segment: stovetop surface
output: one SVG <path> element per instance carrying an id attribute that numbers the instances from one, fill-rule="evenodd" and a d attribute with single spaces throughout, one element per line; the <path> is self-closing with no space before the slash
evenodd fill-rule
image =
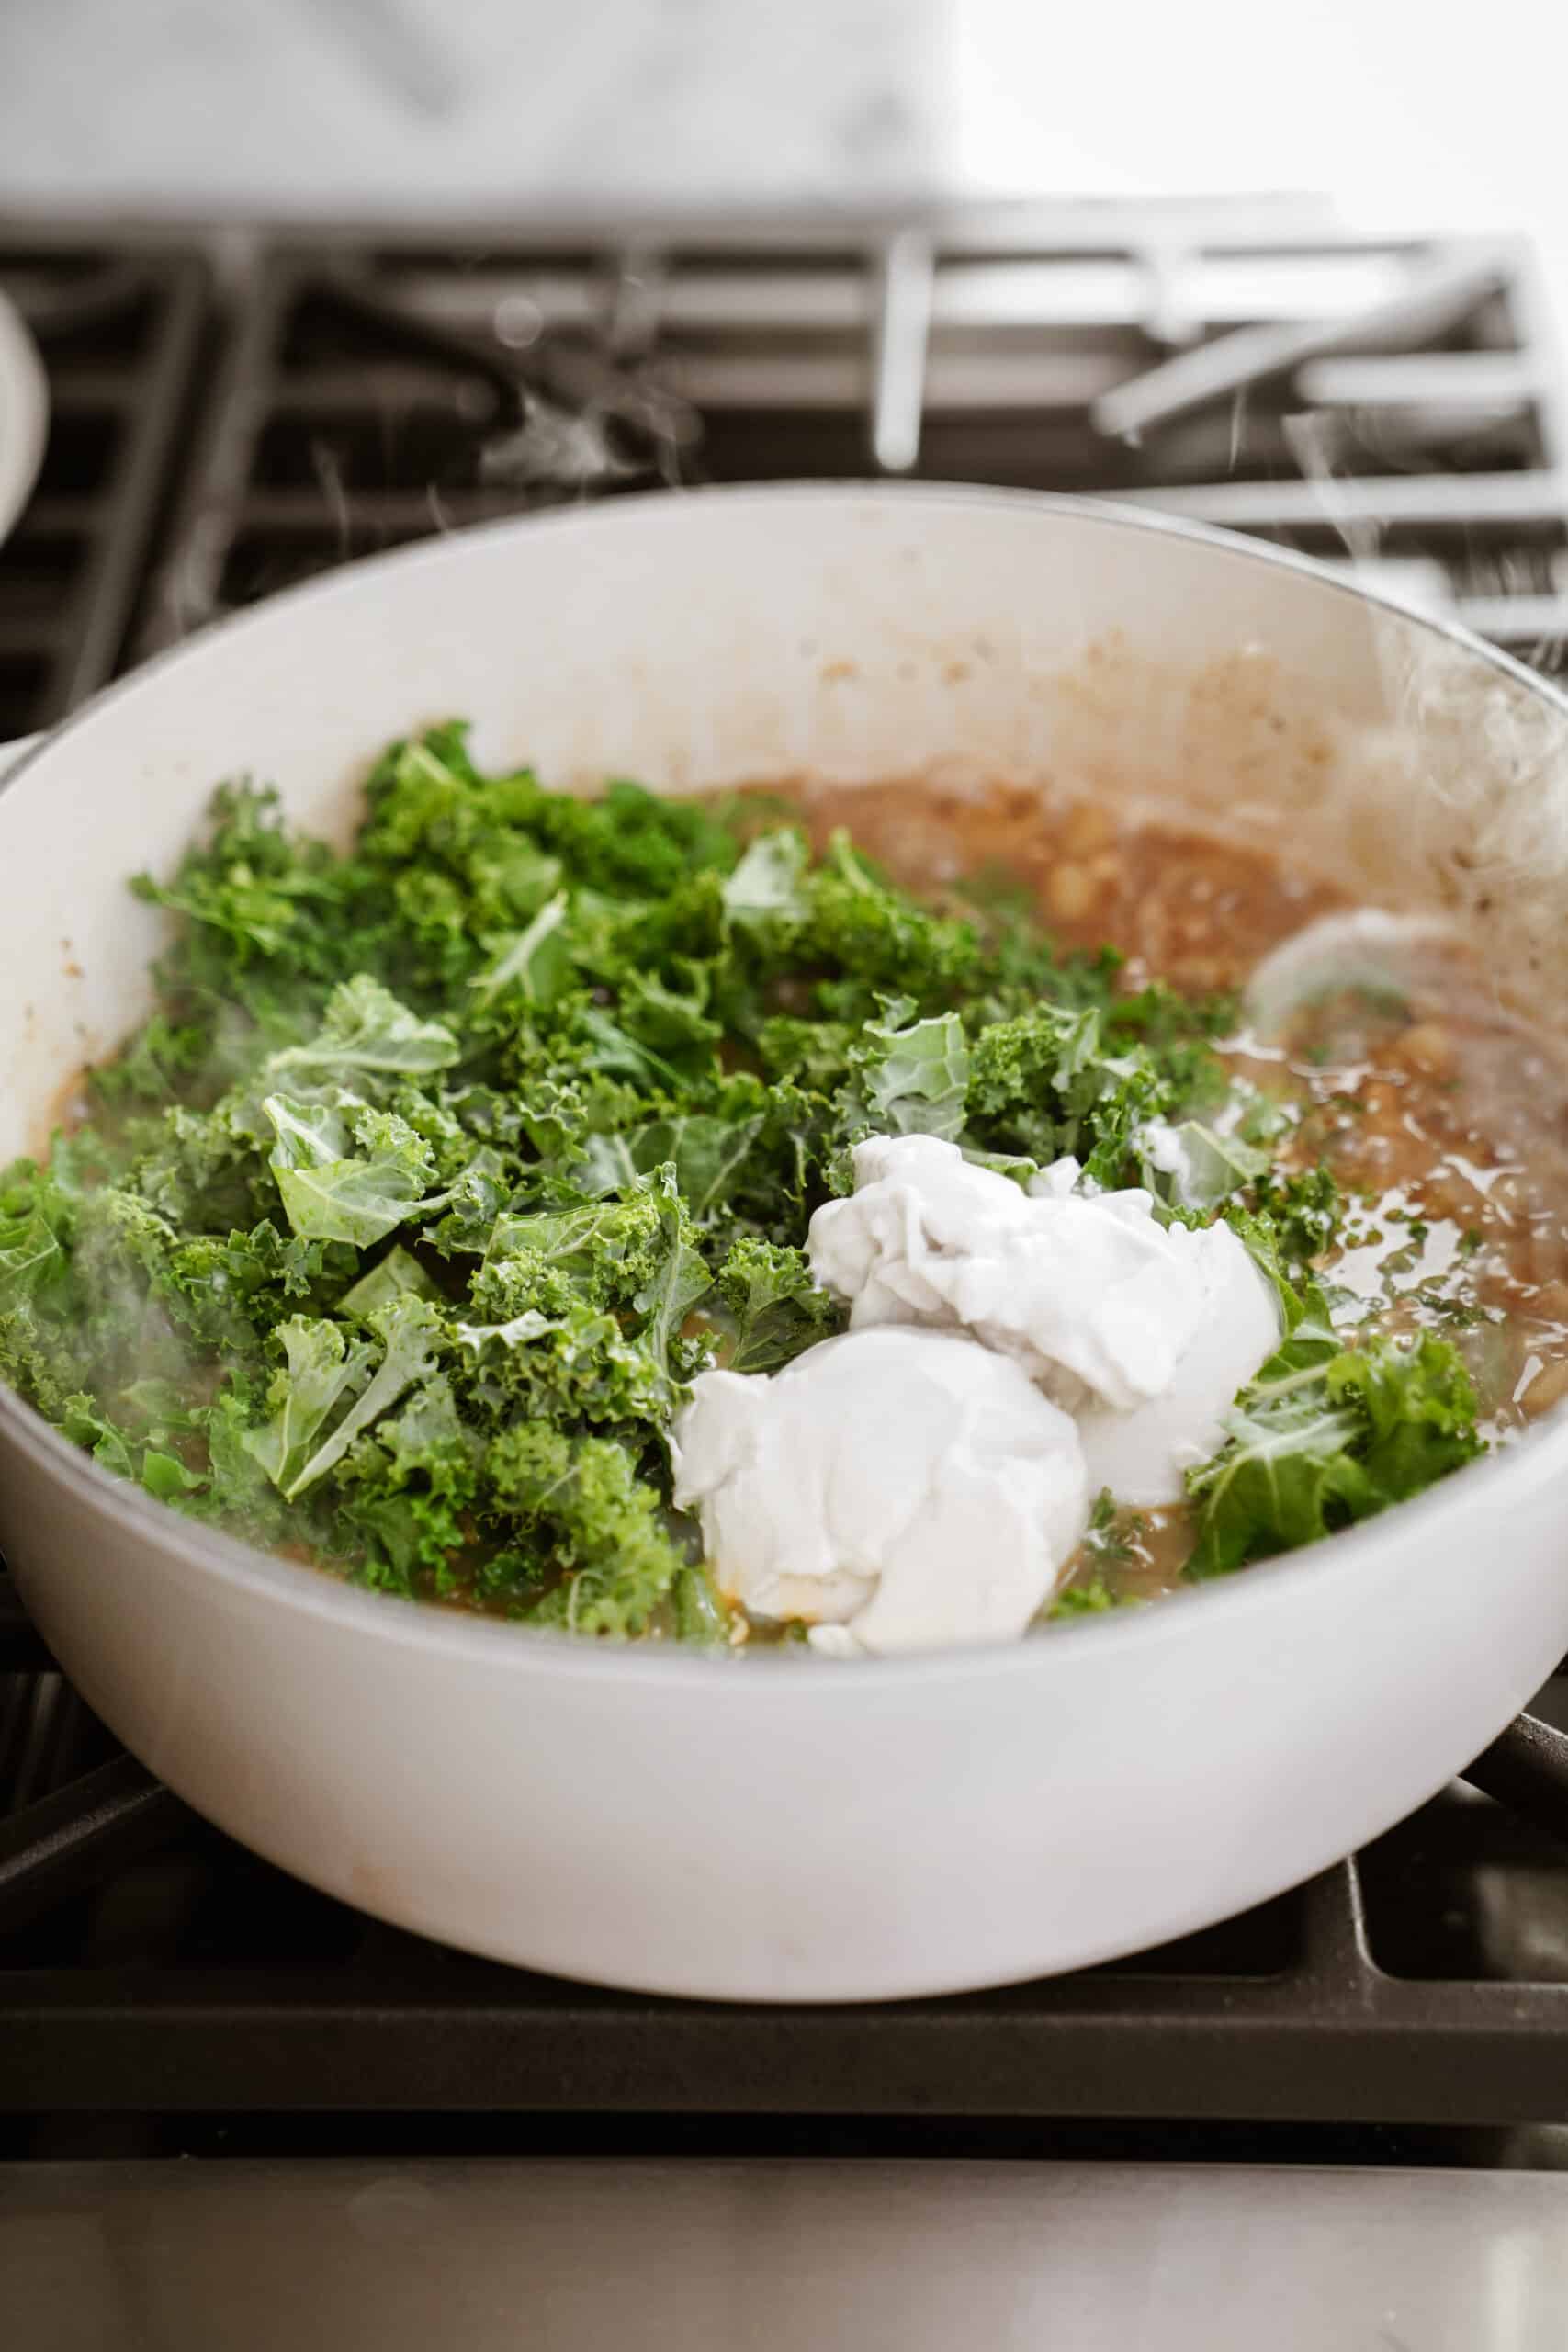
<path id="1" fill-rule="evenodd" d="M 1270 238 L 1224 217 L 1066 246 L 1022 211 L 994 217 L 714 229 L 293 235 L 285 243 L 0 229 L 0 275 L 42 345 L 54 407 L 43 478 L 0 562 L 0 740 L 48 724 L 109 676 L 208 619 L 348 558 L 474 520 L 664 481 L 904 474 L 1132 496 L 1303 547 L 1553 665 L 1568 618 L 1568 495 L 1556 357 L 1523 249 Z M 121 1757 L 12 1608 L 0 1604 L 0 2159 L 217 2154 L 829 2153 L 1559 2164 L 1568 2110 L 1568 1787 L 1560 1755 L 1515 1745 L 1348 1864 L 1241 1918 L 1123 1964 L 969 1998 L 848 2010 L 733 2009 L 590 1990 L 483 1963 L 365 1918 L 241 1851 Z M 1568 1726 L 1568 1679 L 1557 1677 L 1538 1712 Z"/>
<path id="2" fill-rule="evenodd" d="M 44 2165 L 0 2175 L 0 2267 L 15 2308 L 35 2319 L 26 2342 L 70 2352 L 422 2352 L 433 2343 L 487 2352 L 541 2343 L 554 2352 L 665 2345 L 689 2352 L 948 2352 L 957 2343 L 1016 2352 L 1063 2342 L 1082 2352 L 1308 2352 L 1362 2346 L 1397 2352 L 1558 2352 L 1568 2280 L 1563 2182 L 1536 2174 L 1341 2170 L 1061 2164 L 721 2161 L 682 2161 L 161 2165 Z"/>

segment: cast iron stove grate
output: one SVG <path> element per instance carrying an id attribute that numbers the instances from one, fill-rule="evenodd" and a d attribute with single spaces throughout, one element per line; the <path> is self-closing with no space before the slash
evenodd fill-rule
<path id="1" fill-rule="evenodd" d="M 352 557 L 538 504 L 658 483 L 897 475 L 1122 497 L 1234 526 L 1348 566 L 1374 586 L 1462 619 L 1520 653 L 1550 661 L 1568 629 L 1568 464 L 1556 354 L 1527 249 L 1503 241 L 1370 241 L 1237 225 L 1213 208 L 1160 218 L 1085 207 L 1066 219 L 1029 213 L 715 232 L 645 221 L 633 235 L 569 229 L 433 245 L 427 234 L 319 237 L 252 254 L 225 367 L 218 372 L 140 642 L 148 650 L 209 617 Z"/>
<path id="2" fill-rule="evenodd" d="M 107 235 L 99 243 L 46 238 L 35 231 L 7 233 L 0 224 L 0 282 L 37 341 L 45 368 L 51 403 L 50 432 L 39 483 L 13 534 L 0 547 L 0 743 L 51 723 L 108 679 L 119 662 L 152 550 L 196 361 L 206 307 L 207 266 L 196 252 L 176 247 L 131 252 Z"/>
<path id="3" fill-rule="evenodd" d="M 660 481 L 904 474 L 1132 496 L 1358 563 L 1377 583 L 1459 616 L 1517 650 L 1551 660 L 1568 619 L 1568 542 L 1558 378 L 1527 254 L 1510 245 L 1382 243 L 1115 209 L 926 221 L 467 236 L 321 234 L 225 247 L 213 272 L 169 240 L 3 239 L 1 272 L 41 331 L 60 420 L 46 478 L 0 565 L 0 735 L 48 720 L 137 652 L 344 559 L 489 516 Z M 1561 1735 L 1524 1718 L 1460 1785 L 1348 1863 L 1233 1922 L 1118 1966 L 978 1996 L 852 2010 L 750 2010 L 638 1998 L 496 1968 L 374 1923 L 250 1857 L 201 1822 L 116 1749 L 10 1603 L 0 1611 L 0 2113 L 12 2117 L 298 2114 L 607 2116 L 1056 2119 L 1457 2126 L 1568 2121 L 1568 1784 Z M 1568 1724 L 1568 1678 L 1537 1702 L 1543 1716 Z"/>

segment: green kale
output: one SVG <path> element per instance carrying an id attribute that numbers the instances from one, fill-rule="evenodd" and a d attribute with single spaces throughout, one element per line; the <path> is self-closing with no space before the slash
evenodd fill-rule
<path id="1" fill-rule="evenodd" d="M 745 1236 L 735 1243 L 718 1272 L 716 1287 L 729 1323 L 728 1368 L 740 1374 L 775 1370 L 809 1346 L 842 1329 L 842 1314 L 827 1293 L 816 1288 L 803 1250 Z"/>
<path id="2" fill-rule="evenodd" d="M 698 1562 L 679 1569 L 669 1590 L 674 1635 L 689 1646 L 711 1650 L 723 1648 L 728 1645 L 731 1621 L 705 1568 Z"/>
<path id="3" fill-rule="evenodd" d="M 458 1059 L 461 1049 L 453 1031 L 441 1023 L 419 1020 L 385 988 L 363 973 L 333 991 L 327 1003 L 320 1031 L 305 1043 L 277 1050 L 265 1063 L 264 1077 L 269 1091 L 278 1091 L 280 1078 L 288 1087 L 341 1084 L 362 1088 L 384 1080 L 434 1073 Z"/>
<path id="4" fill-rule="evenodd" d="M 1209 1211 L 1258 1182 L 1270 1166 L 1267 1153 L 1231 1136 L 1221 1136 L 1199 1121 L 1189 1119 L 1168 1130 L 1168 1148 L 1155 1159 L 1146 1136 L 1139 1138 L 1142 1182 L 1159 1197 L 1179 1207 Z"/>
<path id="5" fill-rule="evenodd" d="M 485 1464 L 492 1511 L 535 1545 L 544 1544 L 565 1573 L 530 1615 L 535 1623 L 577 1633 L 629 1636 L 643 1632 L 688 1565 L 686 1550 L 668 1532 L 657 1490 L 640 1477 L 625 1448 L 612 1442 L 537 1425 L 510 1429 L 491 1442 Z"/>
<path id="6" fill-rule="evenodd" d="M 1105 1612 L 1125 1605 L 1098 1574 L 1084 1581 L 1073 1581 L 1057 1592 L 1044 1612 L 1048 1620 L 1056 1621 Z"/>
<path id="7" fill-rule="evenodd" d="M 461 1587 L 469 1514 L 478 1496 L 480 1443 L 460 1418 L 451 1385 L 443 1374 L 427 1375 L 398 1410 L 355 1438 L 342 1457 L 338 1484 L 345 1498 L 339 1522 L 347 1545 L 365 1554 L 359 1572 L 363 1579 L 403 1595 L 416 1595 L 423 1582 L 442 1596 Z"/>
<path id="8" fill-rule="evenodd" d="M 680 1195 L 674 1166 L 666 1164 L 648 1181 L 659 1212 L 660 1247 L 658 1257 L 633 1301 L 643 1320 L 639 1332 L 644 1344 L 666 1377 L 673 1395 L 684 1373 L 700 1361 L 682 1338 L 686 1318 L 713 1288 L 713 1279 L 689 1213 Z"/>
<path id="9" fill-rule="evenodd" d="M 1101 1488 L 1092 1506 L 1079 1560 L 1043 1613 L 1049 1622 L 1139 1605 L 1146 1595 L 1122 1587 L 1110 1579 L 1147 1555 L 1143 1547 L 1149 1522 L 1142 1512 L 1119 1505 L 1109 1488 Z"/>
<path id="10" fill-rule="evenodd" d="M 381 1344 L 380 1360 L 372 1369 L 375 1349 L 334 1321 L 294 1317 L 278 1329 L 286 1361 L 268 1390 L 269 1420 L 244 1437 L 243 1446 L 289 1501 L 332 1469 L 356 1437 L 393 1406 L 426 1370 L 442 1342 L 441 1319 L 428 1301 L 405 1295 L 389 1306 L 372 1309 L 367 1319 Z"/>
<path id="11" fill-rule="evenodd" d="M 541 908 L 523 931 L 496 940 L 493 961 L 469 982 L 481 1007 L 508 989 L 515 989 L 526 1002 L 543 1004 L 552 1002 L 568 984 L 571 969 L 570 948 L 563 931 L 570 900 L 565 892 L 558 892 Z"/>
<path id="12" fill-rule="evenodd" d="M 343 1241 L 363 1249 L 383 1238 L 415 1215 L 445 1204 L 445 1196 L 424 1197 L 435 1171 L 428 1145 L 396 1114 L 375 1113 L 350 1101 L 340 1109 L 303 1102 L 285 1095 L 269 1095 L 262 1105 L 276 1137 L 268 1159 L 290 1227 L 299 1238 Z M 350 1140 L 361 1147 L 361 1155 L 349 1154 Z"/>
<path id="13" fill-rule="evenodd" d="M 1077 1157 L 1093 1182 L 1111 1189 L 1125 1181 L 1134 1163 L 1138 1131 L 1146 1121 L 1175 1107 L 1175 1089 L 1152 1055 L 1143 1046 L 1108 1052 L 1101 1012 L 1092 1006 L 1075 1010 L 1044 1001 L 1028 1012 L 981 1027 L 973 1043 L 967 1094 L 967 1133 L 972 1141 L 989 1152 L 1027 1157 L 1043 1165 L 1065 1154 Z"/>
<path id="14" fill-rule="evenodd" d="M 964 1129 L 971 1057 L 959 1014 L 952 1012 L 921 1020 L 911 999 L 884 1000 L 882 1019 L 865 1023 L 860 1043 L 850 1051 L 849 1065 L 857 1080 L 866 1130 L 882 1134 L 927 1134 L 953 1141 Z M 858 1117 L 858 1102 L 850 1116 Z"/>
<path id="15" fill-rule="evenodd" d="M 1381 1334 L 1357 1349 L 1342 1348 L 1315 1313 L 1303 1311 L 1279 1351 L 1240 1396 L 1229 1419 L 1227 1442 L 1211 1462 L 1189 1474 L 1189 1489 L 1198 1508 L 1198 1540 L 1186 1574 L 1202 1579 L 1314 1541 L 1419 1492 L 1484 1449 L 1475 1428 L 1475 1399 L 1463 1363 L 1450 1344 L 1426 1333 L 1413 1341 Z"/>
<path id="16" fill-rule="evenodd" d="M 831 1012 L 851 1002 L 863 1014 L 871 1010 L 865 992 L 908 996 L 918 1012 L 946 1010 L 954 995 L 974 986 L 983 977 L 984 958 L 978 935 L 972 924 L 930 912 L 881 879 L 843 834 L 838 834 L 811 880 L 805 921 L 787 920 L 795 962 L 836 974 L 841 989 L 837 1003 L 824 998 L 824 1009 Z"/>
<path id="17" fill-rule="evenodd" d="M 66 1259 L 59 1239 L 39 1209 L 35 1207 L 21 1215 L 0 1218 L 0 1304 L 33 1294 L 47 1283 L 53 1275 L 65 1270 Z"/>
<path id="18" fill-rule="evenodd" d="M 1344 1209 L 1333 1174 L 1325 1165 L 1319 1164 L 1281 1171 L 1265 1168 L 1251 1179 L 1250 1197 L 1257 1210 L 1269 1217 L 1277 1230 L 1282 1257 L 1288 1265 L 1303 1269 L 1326 1253 L 1339 1239 Z"/>
<path id="19" fill-rule="evenodd" d="M 804 837 L 792 828 L 761 835 L 750 844 L 722 886 L 722 904 L 730 921 L 742 925 L 768 918 L 782 918 L 796 922 L 804 921 L 810 907 L 807 881 L 808 853 Z"/>
<path id="20" fill-rule="evenodd" d="M 724 1208 L 762 1127 L 764 1115 L 759 1112 L 743 1116 L 698 1112 L 649 1122 L 624 1134 L 586 1136 L 581 1159 L 573 1173 L 585 1191 L 597 1194 L 628 1191 L 643 1177 L 667 1162 L 675 1168 L 677 1187 L 698 1222 L 710 1220 Z"/>

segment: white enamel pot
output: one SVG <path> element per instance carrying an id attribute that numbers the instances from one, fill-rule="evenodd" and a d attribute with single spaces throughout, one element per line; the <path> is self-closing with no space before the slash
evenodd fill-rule
<path id="1" fill-rule="evenodd" d="M 1357 1532 L 1148 1611 L 1073 1623 L 1012 1648 L 847 1666 L 792 1657 L 732 1661 L 580 1644 L 400 1603 L 208 1534 L 117 1481 L 0 1392 L 0 1542 L 39 1628 L 85 1697 L 134 1752 L 213 1822 L 299 1876 L 393 1922 L 504 1960 L 616 1984 L 726 1998 L 820 2001 L 940 1993 L 1070 1968 L 1193 1929 L 1296 1883 L 1401 1818 L 1491 1741 L 1568 1646 L 1568 1551 L 1562 1530 L 1568 1429 L 1558 1425 Z M 160 919 L 125 893 L 128 875 L 173 865 L 217 780 L 243 771 L 276 782 L 296 821 L 343 837 L 366 763 L 388 737 L 448 715 L 471 714 L 479 759 L 532 760 L 551 782 L 630 773 L 670 789 L 809 771 L 865 779 L 936 767 L 1153 794 L 1349 865 L 1379 897 L 1453 903 L 1479 866 L 1513 857 L 1507 921 L 1477 896 L 1473 916 L 1498 956 L 1550 956 L 1568 928 L 1562 702 L 1474 641 L 1382 607 L 1312 566 L 1211 534 L 1073 502 L 942 490 L 803 487 L 649 497 L 457 537 L 345 571 L 221 625 L 111 689 L 26 755 L 0 794 L 0 1159 L 40 1143 L 70 1074 L 113 1046 L 144 1009 Z"/>

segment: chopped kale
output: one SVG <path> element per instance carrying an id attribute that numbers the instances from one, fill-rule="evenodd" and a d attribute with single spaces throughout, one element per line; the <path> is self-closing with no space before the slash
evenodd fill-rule
<path id="1" fill-rule="evenodd" d="M 1476 1427 L 1476 1402 L 1464 1363 L 1451 1344 L 1425 1332 L 1413 1340 L 1380 1333 L 1356 1347 L 1344 1346 L 1331 1327 L 1323 1295 L 1312 1287 L 1299 1295 L 1279 1278 L 1277 1251 L 1272 1265 L 1284 1306 L 1285 1334 L 1281 1346 L 1238 1398 L 1228 1419 L 1227 1442 L 1211 1461 L 1189 1474 L 1188 1487 L 1198 1510 L 1198 1539 L 1185 1573 L 1202 1579 L 1316 1540 L 1415 1495 L 1483 1450 Z M 1248 1240 L 1263 1261 L 1263 1240 L 1253 1219 Z"/>

